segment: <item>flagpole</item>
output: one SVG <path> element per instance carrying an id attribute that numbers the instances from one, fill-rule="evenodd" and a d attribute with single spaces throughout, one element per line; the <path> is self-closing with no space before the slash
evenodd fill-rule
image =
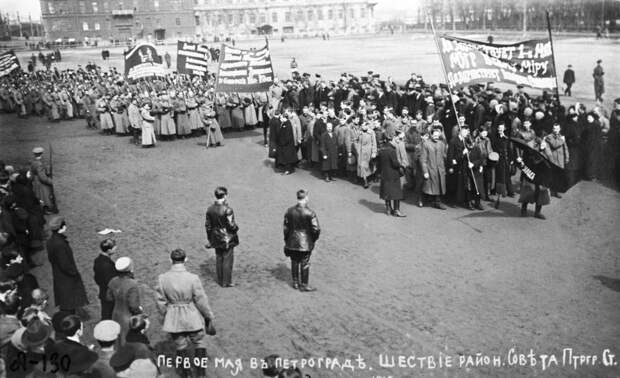
<path id="1" fill-rule="evenodd" d="M 558 73 L 555 61 L 555 57 L 553 44 L 551 28 L 550 21 L 550 14 L 548 9 L 547 8 L 546 13 L 547 26 L 552 55 L 552 63 L 554 68 L 555 80 L 556 84 L 555 91 L 556 95 L 556 99 L 558 106 L 560 103 L 559 89 L 558 80 Z"/>
<path id="2" fill-rule="evenodd" d="M 450 99 L 456 120 L 459 132 L 460 133 L 461 129 L 461 125 L 458 119 L 458 113 L 454 102 L 452 96 L 452 88 L 448 79 L 447 72 L 444 61 L 441 54 L 441 50 L 434 25 L 434 21 L 429 15 L 427 10 L 427 17 L 430 21 L 432 31 L 437 50 L 441 64 L 442 69 L 448 88 Z M 475 189 L 478 196 L 480 195 L 475 178 L 473 173 L 473 169 L 469 167 L 470 160 L 469 151 L 465 154 L 467 161 L 469 170 L 471 174 L 471 178 Z M 465 148 L 465 140 L 463 140 Z M 445 127 L 444 129 L 444 135 L 445 133 Z"/>

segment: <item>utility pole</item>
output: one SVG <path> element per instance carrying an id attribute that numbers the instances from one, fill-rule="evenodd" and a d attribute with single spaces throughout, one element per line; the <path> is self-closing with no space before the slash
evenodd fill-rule
<path id="1" fill-rule="evenodd" d="M 602 0 L 601 5 L 601 21 L 602 25 L 601 26 L 601 30 L 604 30 L 606 25 L 605 22 L 605 0 Z"/>
<path id="2" fill-rule="evenodd" d="M 18 25 L 19 27 L 19 37 L 23 37 L 22 28 L 21 20 L 20 19 L 19 12 L 16 12 Z"/>
<path id="3" fill-rule="evenodd" d="M 527 32 L 527 0 L 523 0 L 523 34 L 525 35 Z"/>

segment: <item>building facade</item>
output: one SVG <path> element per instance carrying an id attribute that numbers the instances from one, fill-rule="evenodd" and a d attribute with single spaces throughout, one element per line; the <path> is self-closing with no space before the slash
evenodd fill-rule
<path id="1" fill-rule="evenodd" d="M 196 36 L 209 40 L 214 37 L 238 36 L 242 37 L 254 34 L 264 34 L 287 35 L 303 37 L 310 37 L 325 34 L 349 34 L 374 32 L 375 28 L 374 15 L 374 7 L 377 2 L 366 0 L 342 0 L 338 1 L 330 0 L 196 0 L 195 10 Z"/>
<path id="2" fill-rule="evenodd" d="M 118 40 L 122 41 L 130 39 L 162 40 L 169 38 L 185 38 L 195 33 L 194 0 L 40 0 L 43 23 L 47 40 L 68 39 L 73 39 L 77 41 L 90 40 Z"/>
<path id="3" fill-rule="evenodd" d="M 43 22 L 47 40 L 116 40 L 143 39 L 148 40 L 185 39 L 242 38 L 260 34 L 269 34 L 307 37 L 325 34 L 333 35 L 375 32 L 374 9 L 376 2 L 368 0 L 160 0 L 40 0 Z"/>

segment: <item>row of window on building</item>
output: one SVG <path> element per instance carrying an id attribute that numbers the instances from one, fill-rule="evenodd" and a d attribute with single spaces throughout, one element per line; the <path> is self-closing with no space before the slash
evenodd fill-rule
<path id="1" fill-rule="evenodd" d="M 205 15 L 205 22 L 208 24 L 241 24 L 247 21 L 251 24 L 257 24 L 257 19 L 259 24 L 264 24 L 268 22 L 266 13 L 257 14 L 252 12 L 248 13 L 218 13 L 211 15 L 208 11 Z M 325 19 L 324 14 L 322 9 L 311 9 L 306 11 L 300 10 L 295 13 L 295 18 L 293 21 L 293 12 L 288 11 L 284 12 L 284 22 L 315 21 L 320 21 Z M 336 14 L 336 19 L 344 19 L 345 12 L 342 8 L 337 10 L 329 9 L 327 12 L 327 20 L 333 20 Z M 279 16 L 278 12 L 271 12 L 271 23 L 279 23 Z M 356 12 L 355 8 L 348 8 L 348 15 L 349 19 L 356 19 Z M 367 9 L 364 7 L 359 9 L 359 17 L 363 19 L 367 17 Z M 196 15 L 195 20 L 196 25 L 200 26 L 200 17 Z"/>
<path id="2" fill-rule="evenodd" d="M 85 14 L 88 13 L 111 12 L 110 5 L 108 0 L 87 2 L 86 0 L 79 0 L 78 3 L 79 13 Z M 73 13 L 75 10 L 55 5 L 55 2 L 52 0 L 47 2 L 47 8 L 45 10 L 50 14 L 56 14 Z M 140 7 L 139 0 L 128 0 L 126 1 L 118 1 L 113 4 L 114 9 L 137 9 Z M 165 5 L 166 3 L 166 9 L 180 9 L 182 5 L 182 0 L 162 0 Z M 144 3 L 149 5 L 145 7 L 145 10 L 160 10 L 160 0 L 152 0 Z"/>

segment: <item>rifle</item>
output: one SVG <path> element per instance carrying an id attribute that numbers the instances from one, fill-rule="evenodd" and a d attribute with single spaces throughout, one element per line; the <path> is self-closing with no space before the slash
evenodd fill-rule
<path id="1" fill-rule="evenodd" d="M 49 174 L 50 178 L 53 178 L 53 159 L 52 161 L 53 152 L 52 148 L 51 143 L 48 142 L 49 153 L 49 157 L 50 165 Z"/>

